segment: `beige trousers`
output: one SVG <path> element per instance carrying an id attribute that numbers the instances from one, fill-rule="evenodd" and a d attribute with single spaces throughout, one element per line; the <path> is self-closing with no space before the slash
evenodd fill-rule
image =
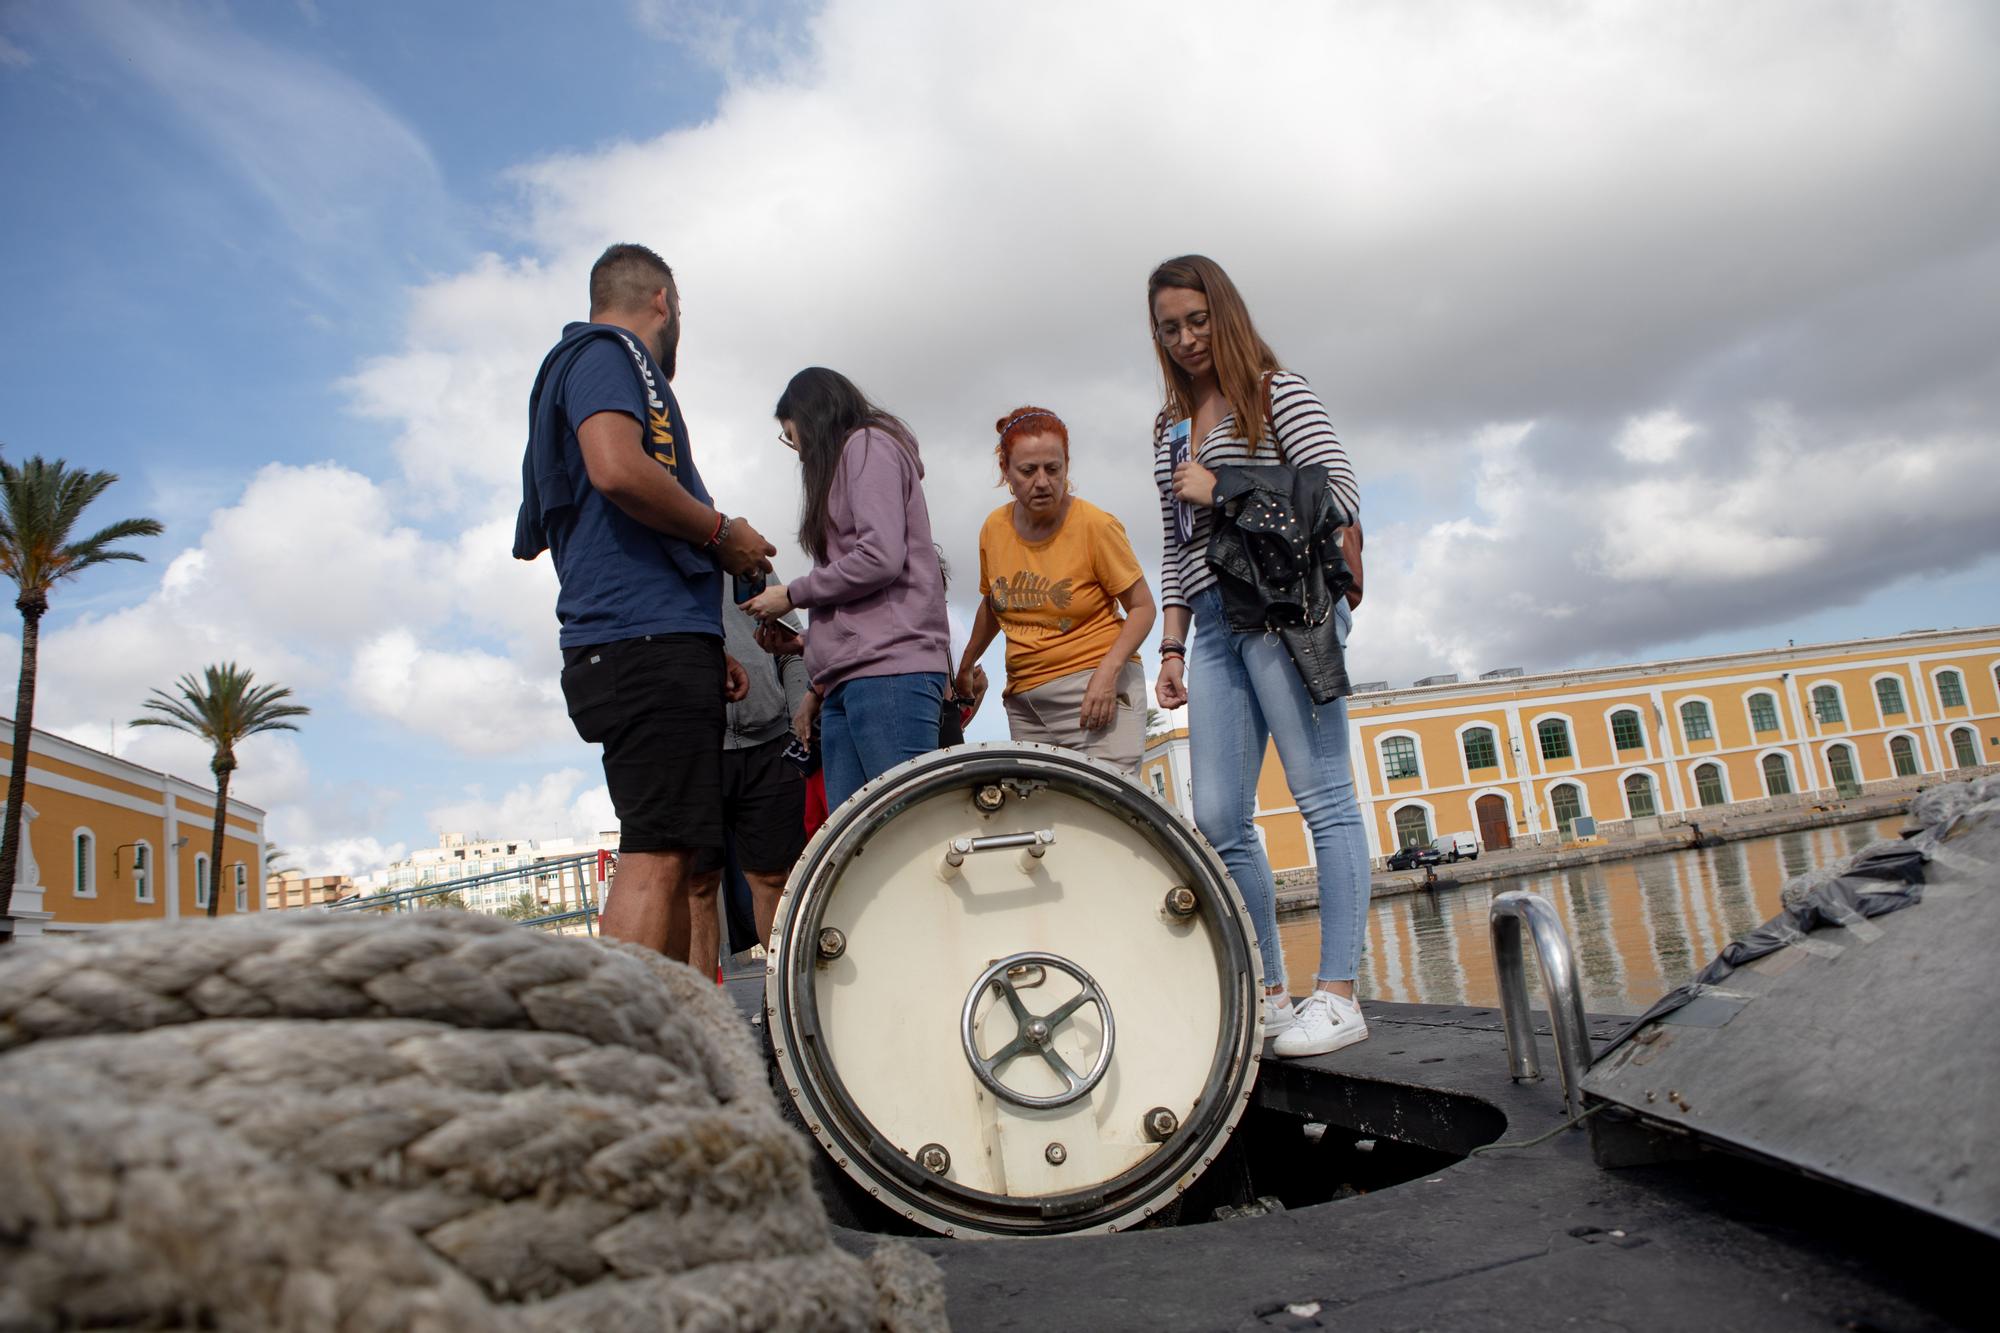
<path id="1" fill-rule="evenodd" d="M 1099 731 L 1084 732 L 1079 721 L 1081 704 L 1093 671 L 1079 671 L 1009 697 L 1004 702 L 1013 741 L 1046 743 L 1073 749 L 1137 775 L 1144 744 L 1146 705 L 1144 673 L 1137 662 L 1127 662 L 1117 678 L 1117 711 L 1112 725 Z"/>

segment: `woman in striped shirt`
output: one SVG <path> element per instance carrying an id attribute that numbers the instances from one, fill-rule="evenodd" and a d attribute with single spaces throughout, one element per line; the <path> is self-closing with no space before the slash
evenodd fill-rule
<path id="1" fill-rule="evenodd" d="M 1350 522 L 1358 517 L 1358 494 L 1350 465 L 1320 401 L 1302 377 L 1285 370 L 1256 331 L 1239 292 L 1220 267 L 1203 256 L 1185 256 L 1159 265 L 1148 282 L 1149 312 L 1167 398 L 1154 429 L 1154 475 L 1161 497 L 1164 532 L 1162 598 L 1164 624 L 1157 698 L 1163 708 L 1189 707 L 1195 822 L 1222 858 L 1245 898 L 1257 928 L 1267 987 L 1265 1021 L 1280 1056 L 1322 1054 L 1364 1039 L 1368 1032 L 1354 996 L 1369 891 L 1368 854 L 1352 780 L 1344 699 L 1315 707 L 1283 643 L 1275 636 L 1231 631 L 1207 560 L 1216 467 L 1226 465 L 1324 466 L 1338 507 Z M 1252 817 L 1267 738 L 1275 744 L 1289 787 L 1314 841 L 1319 882 L 1320 956 L 1316 987 L 1300 1006 L 1290 1003 L 1277 933 L 1274 881 Z M 1344 600 L 1336 610 L 1343 643 L 1351 617 Z M 1192 689 L 1187 680 L 1190 626 L 1194 627 Z M 1187 441 L 1177 459 L 1176 438 Z"/>

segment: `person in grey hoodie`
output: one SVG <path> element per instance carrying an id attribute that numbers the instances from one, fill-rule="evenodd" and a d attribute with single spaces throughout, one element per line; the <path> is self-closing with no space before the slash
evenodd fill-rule
<path id="1" fill-rule="evenodd" d="M 845 375 L 815 366 L 793 376 L 776 407 L 783 442 L 800 456 L 803 489 L 799 542 L 814 559 L 813 571 L 786 584 L 770 587 L 746 603 L 746 611 L 767 621 L 800 607 L 810 612 L 804 656 L 813 691 L 821 698 L 821 745 L 828 808 L 835 809 L 874 776 L 936 748 L 950 656 L 944 584 L 922 486 L 924 472 L 915 438 L 904 423 L 872 404 Z"/>

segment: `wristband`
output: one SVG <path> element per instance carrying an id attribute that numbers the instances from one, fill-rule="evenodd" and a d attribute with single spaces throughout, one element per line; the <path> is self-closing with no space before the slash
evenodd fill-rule
<path id="1" fill-rule="evenodd" d="M 1183 640 L 1170 639 L 1162 639 L 1159 651 L 1160 657 L 1177 656 L 1185 657 L 1186 646 Z"/>
<path id="2" fill-rule="evenodd" d="M 727 536 L 732 525 L 732 519 L 718 510 L 718 520 L 715 530 L 707 541 L 702 544 L 705 549 L 718 547 Z"/>
<path id="3" fill-rule="evenodd" d="M 1163 646 L 1159 651 L 1159 656 L 1163 661 L 1170 658 L 1177 658 L 1185 661 L 1185 649 L 1178 646 L 1167 647 Z"/>

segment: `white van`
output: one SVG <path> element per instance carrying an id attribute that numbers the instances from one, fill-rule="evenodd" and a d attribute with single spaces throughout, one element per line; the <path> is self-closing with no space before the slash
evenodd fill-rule
<path id="1" fill-rule="evenodd" d="M 1446 860 L 1453 862 L 1463 859 L 1476 860 L 1479 854 L 1479 845 L 1474 835 L 1468 832 L 1439 835 L 1430 846 Z"/>

